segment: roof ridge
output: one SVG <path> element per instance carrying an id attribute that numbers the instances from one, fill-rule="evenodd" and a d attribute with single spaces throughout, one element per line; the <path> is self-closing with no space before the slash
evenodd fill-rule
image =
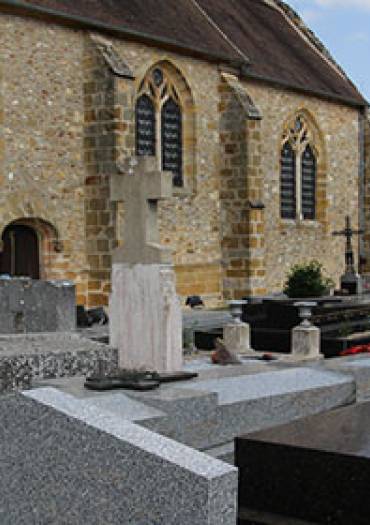
<path id="1" fill-rule="evenodd" d="M 296 30 L 300 32 L 323 58 L 346 80 L 350 82 L 352 86 L 356 87 L 349 77 L 347 75 L 344 70 L 335 59 L 328 49 L 318 36 L 314 32 L 304 21 L 300 15 L 288 3 L 283 0 L 261 0 L 273 8 L 277 9 L 284 14 L 289 21 L 293 24 Z"/>

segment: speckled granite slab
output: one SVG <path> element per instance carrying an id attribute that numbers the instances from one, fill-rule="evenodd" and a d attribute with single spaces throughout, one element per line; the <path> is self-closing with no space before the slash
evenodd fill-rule
<path id="1" fill-rule="evenodd" d="M 176 386 L 179 391 L 189 389 L 217 394 L 218 398 L 216 425 L 207 436 L 208 446 L 215 446 L 233 440 L 237 434 L 263 429 L 299 418 L 325 411 L 354 402 L 356 397 L 356 385 L 352 377 L 342 374 L 303 367 L 243 376 L 192 382 Z"/>
<path id="2" fill-rule="evenodd" d="M 0 524 L 5 525 L 22 525 L 27 522 L 42 525 L 81 525 L 82 523 L 112 525 L 236 525 L 237 473 L 235 468 L 121 418 L 97 406 L 87 405 L 84 401 L 51 388 L 31 390 L 23 395 L 14 394 L 0 398 L 0 417 L 3 424 L 0 431 Z"/>
<path id="3" fill-rule="evenodd" d="M 347 375 L 303 367 L 298 368 L 274 369 L 268 372 L 259 371 L 241 376 L 231 377 L 221 375 L 216 379 L 198 380 L 161 386 L 158 390 L 143 393 L 126 390 L 123 395 L 113 396 L 110 392 L 95 394 L 83 389 L 83 382 L 77 378 L 45 382 L 41 383 L 44 387 L 52 385 L 84 401 L 88 405 L 98 403 L 101 409 L 107 410 L 119 417 L 135 420 L 140 425 L 192 447 L 205 451 L 222 446 L 227 443 L 231 444 L 238 434 L 259 430 L 355 402 L 355 379 Z M 156 410 L 163 416 L 131 419 L 127 397 L 144 405 L 150 410 Z M 242 367 L 236 367 L 238 375 Z"/>
<path id="4" fill-rule="evenodd" d="M 69 377 L 79 375 L 84 375 L 93 370 L 97 360 L 102 359 L 106 362 L 107 370 L 114 368 L 118 365 L 118 351 L 103 344 L 89 340 L 73 333 L 44 333 L 42 334 L 0 335 L 0 393 L 13 390 L 29 388 L 33 380 L 41 378 L 46 379 L 62 377 Z"/>
<path id="5" fill-rule="evenodd" d="M 218 400 L 220 405 L 227 405 L 267 397 L 271 397 L 284 394 L 290 394 L 325 387 L 333 387 L 348 383 L 349 379 L 342 375 L 324 371 L 314 370 L 307 368 L 296 368 L 285 370 L 262 373 L 250 376 L 233 377 L 200 381 L 191 385 L 185 383 L 177 385 L 177 388 L 194 389 L 210 392 L 214 392 L 218 394 Z"/>

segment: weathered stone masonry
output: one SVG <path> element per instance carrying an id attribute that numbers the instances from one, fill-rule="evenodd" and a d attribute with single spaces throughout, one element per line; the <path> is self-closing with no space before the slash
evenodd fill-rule
<path id="1" fill-rule="evenodd" d="M 93 41 L 87 37 L 85 44 L 84 68 L 85 74 L 84 92 L 85 112 L 84 148 L 86 172 L 85 190 L 86 222 L 86 248 L 89 266 L 88 292 L 87 301 L 90 306 L 105 305 L 110 291 L 111 253 L 116 248 L 119 236 L 117 209 L 110 199 L 110 177 L 117 172 L 117 164 L 123 151 L 126 156 L 133 156 L 134 150 L 133 114 L 132 108 L 133 88 L 132 90 L 133 76 L 122 64 L 121 70 L 113 70 L 109 58 L 114 51 L 102 41 Z"/>
<path id="2" fill-rule="evenodd" d="M 111 252 L 120 243 L 124 243 L 121 233 L 125 210 L 110 203 L 109 180 L 122 159 L 132 156 L 135 150 L 135 101 L 142 79 L 157 64 L 167 68 L 178 88 L 184 116 L 184 165 L 185 185 L 170 202 L 162 203 L 160 209 L 161 241 L 174 247 L 178 292 L 183 296 L 200 293 L 211 305 L 220 300 L 280 290 L 286 273 L 292 264 L 315 257 L 323 263 L 329 275 L 337 280 L 343 269 L 343 242 L 331 237 L 331 231 L 342 227 L 345 215 L 350 214 L 355 227 L 358 219 L 358 133 L 358 111 L 350 107 L 251 81 L 241 80 L 217 65 L 145 45 L 116 39 L 107 40 L 84 31 L 76 31 L 29 19 L 1 15 L 0 20 L 0 230 L 15 221 L 33 226 L 39 234 L 42 249 L 41 266 L 42 278 L 69 278 L 77 281 L 78 303 L 90 305 L 107 304 L 110 287 Z M 298 112 L 304 112 L 311 123 L 318 153 L 317 220 L 297 222 L 280 220 L 279 171 L 281 140 L 285 125 Z M 370 180 L 369 161 L 367 157 L 366 180 Z"/>
<path id="3" fill-rule="evenodd" d="M 363 246 L 365 262 L 363 270 L 368 274 L 370 273 L 370 115 L 368 111 L 363 119 L 364 127 L 364 222 L 365 232 Z"/>
<path id="4" fill-rule="evenodd" d="M 14 221 L 33 225 L 41 241 L 41 277 L 46 278 L 68 278 L 76 282 L 79 295 L 85 297 L 87 292 L 87 267 L 84 228 L 84 200 L 83 123 L 83 73 L 81 67 L 83 52 L 83 39 L 80 33 L 73 31 L 66 32 L 57 27 L 17 17 L 0 15 L 1 123 L 0 127 L 2 156 L 0 179 L 0 231 Z"/>
<path id="5" fill-rule="evenodd" d="M 86 225 L 87 247 L 90 270 L 88 304 L 105 304 L 108 300 L 111 253 L 117 243 L 124 243 L 121 233 L 124 216 L 123 206 L 114 207 L 109 201 L 108 192 L 110 175 L 116 172 L 123 159 L 133 157 L 135 149 L 135 130 L 134 107 L 139 84 L 147 71 L 134 65 L 132 59 L 127 71 L 141 71 L 135 78 L 127 74 L 121 75 L 110 67 L 102 51 L 107 45 L 119 62 L 119 42 L 115 42 L 114 48 L 102 39 L 94 36 L 86 46 L 85 69 L 85 160 L 88 172 L 86 183 Z M 197 120 L 202 117 L 202 110 L 197 112 L 191 90 L 180 73 L 180 65 L 169 57 L 159 60 L 160 56 L 148 56 L 148 71 L 155 63 L 168 69 L 174 77 L 183 106 L 184 130 L 184 165 L 185 187 L 178 189 L 176 197 L 169 203 L 161 204 L 160 217 L 162 242 L 175 247 L 174 255 L 179 293 L 184 296 L 198 293 L 211 299 L 221 299 L 221 277 L 219 249 L 219 217 L 216 196 L 217 150 L 212 143 L 210 162 L 205 162 L 210 151 L 195 149 L 196 126 L 201 130 L 204 121 L 207 125 L 205 140 L 210 142 L 209 131 L 217 127 L 209 123 L 209 119 Z M 130 46 L 125 47 L 125 63 L 129 63 L 128 58 L 138 56 L 134 51 L 137 45 L 131 45 L 133 52 L 129 53 Z M 205 173 L 195 169 L 203 165 Z M 199 137 L 198 145 L 204 138 Z"/>
<path id="6" fill-rule="evenodd" d="M 263 187 L 260 122 L 262 117 L 237 78 L 225 73 L 219 86 L 221 98 L 219 107 L 220 113 L 220 131 L 222 164 L 220 173 L 221 185 L 220 194 L 222 225 L 222 245 L 225 276 L 223 284 L 224 296 L 229 299 L 266 293 L 264 286 L 265 271 L 264 248 L 264 220 Z"/>

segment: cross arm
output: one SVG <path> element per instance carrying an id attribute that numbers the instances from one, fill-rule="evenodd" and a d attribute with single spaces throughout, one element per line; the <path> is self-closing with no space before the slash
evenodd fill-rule
<path id="1" fill-rule="evenodd" d="M 155 201 L 163 199 L 171 198 L 173 194 L 173 190 L 172 173 L 170 172 L 153 171 L 144 174 L 145 180 L 145 192 L 147 200 L 155 200 Z"/>

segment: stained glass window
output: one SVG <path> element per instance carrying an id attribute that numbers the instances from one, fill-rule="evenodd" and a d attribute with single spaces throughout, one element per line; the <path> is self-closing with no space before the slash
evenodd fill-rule
<path id="1" fill-rule="evenodd" d="M 161 121 L 162 143 L 162 169 L 173 173 L 173 182 L 175 186 L 183 186 L 182 171 L 182 114 L 179 105 L 170 97 L 164 104 L 162 108 Z"/>
<path id="2" fill-rule="evenodd" d="M 303 219 L 311 220 L 315 219 L 316 183 L 316 159 L 313 151 L 310 145 L 307 145 L 302 155 L 301 162 L 301 179 L 302 201 L 302 211 Z"/>
<path id="3" fill-rule="evenodd" d="M 150 97 L 145 94 L 138 98 L 136 105 L 136 154 L 139 156 L 156 156 L 156 116 L 153 102 Z"/>
<path id="4" fill-rule="evenodd" d="M 315 142 L 315 134 L 310 127 L 303 115 L 299 115 L 287 128 L 283 135 L 283 146 L 281 154 L 281 187 L 280 191 L 281 195 L 281 217 L 285 218 L 303 220 L 315 220 L 316 216 L 316 189 L 317 167 L 317 160 L 312 146 Z"/>
<path id="5" fill-rule="evenodd" d="M 281 186 L 280 190 L 281 206 L 281 218 L 294 219 L 296 216 L 296 157 L 293 149 L 289 142 L 284 144 L 281 154 L 281 178 L 280 182 Z"/>
<path id="6" fill-rule="evenodd" d="M 165 70 L 156 67 L 147 75 L 141 84 L 136 106 L 136 153 L 140 156 L 158 156 L 160 160 L 160 169 L 173 172 L 173 185 L 183 187 L 183 120 L 180 100 L 172 80 Z"/>

